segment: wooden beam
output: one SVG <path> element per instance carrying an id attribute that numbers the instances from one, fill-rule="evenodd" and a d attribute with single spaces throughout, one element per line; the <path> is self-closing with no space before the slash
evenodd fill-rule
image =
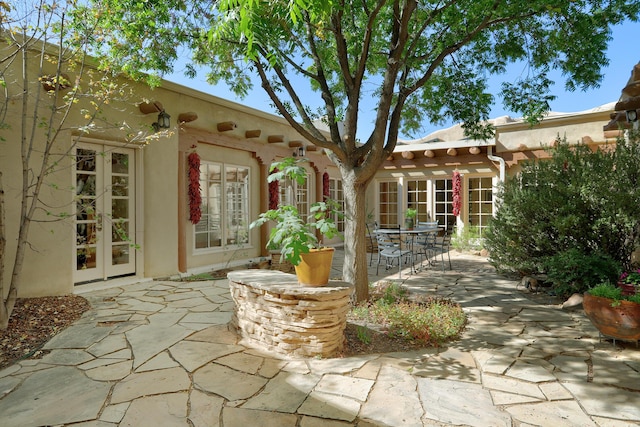
<path id="1" fill-rule="evenodd" d="M 403 151 L 402 153 L 402 157 L 410 160 L 415 158 L 414 153 L 410 151 Z"/>
<path id="2" fill-rule="evenodd" d="M 267 139 L 268 141 L 268 143 L 276 143 L 283 142 L 284 140 L 284 136 L 282 135 L 269 135 Z"/>
<path id="3" fill-rule="evenodd" d="M 480 153 L 481 151 L 479 147 L 470 147 L 469 149 L 469 153 L 473 155 L 481 154 Z"/>
<path id="4" fill-rule="evenodd" d="M 619 130 L 610 130 L 604 131 L 604 137 L 608 139 L 609 138 L 617 138 L 623 136 L 623 131 L 618 129 Z"/>
<path id="5" fill-rule="evenodd" d="M 185 113 L 180 113 L 178 117 L 179 124 L 180 123 L 186 123 L 194 121 L 198 119 L 198 117 L 197 113 L 193 112 L 187 112 Z"/>
<path id="6" fill-rule="evenodd" d="M 237 128 L 237 124 L 235 122 L 229 121 L 225 121 L 227 122 L 221 122 L 217 124 L 217 130 L 220 132 L 224 132 L 233 130 Z"/>
<path id="7" fill-rule="evenodd" d="M 294 141 L 289 141 L 288 146 L 291 148 L 303 147 L 303 145 L 302 141 L 296 140 Z"/>
<path id="8" fill-rule="evenodd" d="M 247 130 L 245 133 L 245 137 L 248 138 L 256 138 L 260 137 L 261 133 L 261 130 L 257 129 L 255 130 Z"/>
<path id="9" fill-rule="evenodd" d="M 424 156 L 428 158 L 434 158 L 436 155 L 435 151 L 431 150 L 425 150 L 424 152 Z"/>
<path id="10" fill-rule="evenodd" d="M 457 150 L 454 148 L 449 148 L 446 153 L 450 156 L 457 156 Z"/>
<path id="11" fill-rule="evenodd" d="M 594 142 L 592 138 L 590 136 L 586 135 L 581 138 L 581 142 L 584 144 L 593 144 Z"/>
<path id="12" fill-rule="evenodd" d="M 628 110 L 640 109 L 640 96 L 634 96 L 619 102 L 615 104 L 614 110 L 617 112 L 622 112 L 623 115 L 625 111 Z M 612 113 L 615 114 L 617 113 Z"/>
<path id="13" fill-rule="evenodd" d="M 144 102 L 138 105 L 140 110 L 143 114 L 158 113 L 164 110 L 164 109 L 161 103 L 157 101 L 153 101 L 155 102 Z"/>
<path id="14" fill-rule="evenodd" d="M 640 95 L 640 81 L 634 81 L 625 86 L 625 87 L 622 91 L 622 93 L 628 96 L 633 97 Z"/>

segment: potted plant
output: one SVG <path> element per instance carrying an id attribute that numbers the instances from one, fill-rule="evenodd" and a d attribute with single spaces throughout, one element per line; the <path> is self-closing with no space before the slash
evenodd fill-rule
<path id="1" fill-rule="evenodd" d="M 405 212 L 405 228 L 408 229 L 414 229 L 415 219 L 417 215 L 417 210 L 413 208 L 408 208 Z"/>
<path id="2" fill-rule="evenodd" d="M 584 295 L 583 305 L 585 313 L 590 320 L 599 331 L 603 335 L 616 339 L 635 341 L 640 340 L 640 294 L 629 295 L 625 295 L 622 288 L 608 283 L 604 283 L 596 286 L 587 291 Z"/>
<path id="3" fill-rule="evenodd" d="M 325 201 L 313 203 L 310 208 L 310 213 L 306 219 L 301 216 L 296 206 L 282 204 L 265 212 L 260 214 L 259 218 L 250 224 L 250 228 L 260 227 L 271 221 L 274 222 L 267 244 L 267 249 L 279 249 L 281 254 L 281 261 L 286 260 L 295 266 L 297 278 L 300 284 L 310 286 L 320 286 L 328 283 L 334 248 L 324 247 L 322 240 L 317 239 L 316 230 L 325 238 L 330 239 L 340 234 L 334 219 L 336 214 L 340 215 L 338 202 L 327 198 Z M 289 179 L 303 185 L 306 180 L 306 169 L 300 164 L 307 159 L 297 159 L 288 157 L 271 165 L 268 183 Z"/>
<path id="4" fill-rule="evenodd" d="M 627 272 L 623 272 L 618 280 L 618 285 L 622 290 L 622 295 L 626 296 L 629 295 L 634 295 L 638 292 L 638 288 L 640 285 L 640 268 L 632 271 Z"/>

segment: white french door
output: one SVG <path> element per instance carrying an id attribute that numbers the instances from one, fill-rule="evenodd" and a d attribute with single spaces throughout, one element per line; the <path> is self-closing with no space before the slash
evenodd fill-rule
<path id="1" fill-rule="evenodd" d="M 75 266 L 74 283 L 103 279 L 135 273 L 135 244 L 135 153 L 133 149 L 94 144 L 79 144 L 75 149 L 74 181 L 75 185 L 75 246 L 74 250 Z"/>

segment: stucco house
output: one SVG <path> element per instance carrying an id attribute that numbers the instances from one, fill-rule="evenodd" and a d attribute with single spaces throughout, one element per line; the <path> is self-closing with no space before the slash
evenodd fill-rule
<path id="1" fill-rule="evenodd" d="M 475 226 L 481 231 L 486 226 L 495 209 L 495 191 L 497 184 L 508 176 L 518 172 L 520 164 L 526 160 L 547 158 L 549 154 L 546 148 L 555 144 L 557 139 L 565 138 L 570 143 L 582 142 L 595 146 L 615 142 L 620 131 L 602 131 L 614 112 L 614 102 L 590 110 L 574 113 L 551 113 L 534 128 L 521 119 L 513 119 L 507 116 L 492 120 L 496 130 L 495 138 L 488 140 L 465 139 L 460 125 L 438 131 L 417 140 L 409 141 L 400 141 L 393 154 L 384 163 L 368 195 L 368 202 L 373 208 L 374 215 L 383 226 L 403 223 L 403 211 L 409 207 L 417 209 L 419 221 L 438 220 L 439 224 L 450 229 L 454 227 Z M 452 176 L 455 170 L 462 175 L 462 209 L 458 218 L 452 214 Z"/>
<path id="2" fill-rule="evenodd" d="M 49 185 L 41 194 L 47 209 L 40 212 L 31 228 L 19 298 L 71 293 L 75 286 L 108 280 L 129 282 L 249 263 L 269 255 L 264 247 L 268 230 L 249 229 L 249 223 L 269 207 L 268 168 L 273 161 L 286 156 L 303 155 L 308 158 L 308 179 L 304 189 L 294 184 L 280 191 L 280 200 L 296 203 L 302 212 L 308 211 L 309 205 L 323 196 L 323 181 L 328 180 L 331 198 L 343 201 L 340 175 L 325 154 L 302 138 L 280 117 L 165 81 L 156 90 L 142 84 L 121 81 L 128 89 L 128 95 L 102 106 L 102 116 L 119 126 L 79 130 L 82 124 L 82 101 L 56 140 L 58 152 L 67 153 L 47 181 Z M 602 130 L 618 112 L 613 103 L 579 113 L 552 114 L 535 127 L 506 117 L 495 120 L 496 136 L 490 141 L 465 140 L 459 125 L 414 141 L 400 141 L 393 155 L 386 160 L 366 193 L 368 217 L 382 226 L 401 224 L 406 207 L 417 208 L 419 221 L 435 218 L 446 227 L 472 225 L 483 229 L 494 210 L 496 183 L 518 170 L 520 161 L 547 156 L 543 146 L 554 142 L 558 136 L 597 145 L 614 142 L 620 130 Z M 0 160 L 5 196 L 7 242 L 5 280 L 9 281 L 15 255 L 22 174 L 18 128 L 22 117 L 8 110 L 0 144 Z M 457 169 L 463 176 L 463 210 L 458 218 L 451 213 L 452 175 Z M 201 218 L 190 216 L 194 180 L 200 184 Z M 131 129 L 149 133 L 149 144 L 130 140 Z M 199 173 L 191 168 L 194 152 L 200 160 Z M 52 213 L 58 220 L 45 221 Z M 69 81 L 74 79 L 73 70 L 69 70 Z"/>
<path id="3" fill-rule="evenodd" d="M 263 230 L 249 230 L 249 223 L 268 207 L 267 169 L 274 160 L 294 154 L 307 156 L 309 177 L 306 187 L 282 192 L 281 200 L 292 197 L 303 207 L 322 198 L 323 175 L 328 177 L 332 196 L 340 200 L 341 189 L 337 170 L 322 152 L 309 145 L 281 118 L 165 81 L 156 89 L 128 81 L 121 81 L 127 96 L 117 96 L 101 107 L 101 117 L 112 125 L 83 127 L 88 101 L 81 101 L 72 109 L 55 143 L 55 153 L 60 153 L 41 193 L 42 206 L 31 225 L 18 297 L 30 297 L 71 293 L 77 285 L 107 280 L 134 281 L 142 279 L 168 276 L 212 266 L 231 265 L 256 260 L 265 255 Z M 0 146 L 0 169 L 3 173 L 7 241 L 4 278 L 8 282 L 15 257 L 20 210 L 19 196 L 22 189 L 22 165 L 20 159 L 20 129 L 23 117 L 20 108 L 7 108 Z M 189 213 L 189 156 L 197 152 L 200 162 L 199 184 L 201 189 L 202 214 L 198 221 L 192 222 Z M 46 78 L 36 79 L 29 86 L 33 94 L 47 85 Z M 8 83 L 21 73 L 17 66 L 12 76 L 10 68 L 2 75 Z M 76 76 L 73 69 L 65 71 L 67 81 L 74 81 Z M 35 53 L 29 67 L 38 71 Z M 148 134 L 145 138 L 131 138 L 131 134 Z M 5 96 L 10 107 L 17 102 Z M 34 167 L 39 160 L 37 154 L 32 160 Z M 61 88 L 59 96 L 64 96 L 66 88 Z"/>
<path id="4" fill-rule="evenodd" d="M 484 228 L 495 209 L 495 191 L 497 183 L 518 172 L 522 161 L 549 158 L 548 148 L 556 144 L 558 139 L 565 139 L 570 144 L 583 143 L 595 148 L 607 144 L 614 144 L 627 128 L 639 126 L 638 113 L 640 106 L 640 62 L 632 69 L 630 78 L 623 88 L 618 102 L 613 102 L 585 111 L 570 113 L 550 113 L 538 124 L 532 127 L 522 119 L 514 119 L 507 116 L 491 120 L 496 131 L 494 139 L 484 141 L 465 139 L 460 125 L 438 131 L 417 140 L 399 142 L 393 154 L 384 163 L 374 182 L 368 190 L 367 205 L 371 207 L 372 216 L 382 226 L 402 224 L 404 212 L 409 206 L 418 210 L 418 221 L 438 220 L 439 224 L 448 228 L 470 226 Z M 462 213 L 457 217 L 452 214 L 452 174 L 457 170 L 462 176 Z"/>

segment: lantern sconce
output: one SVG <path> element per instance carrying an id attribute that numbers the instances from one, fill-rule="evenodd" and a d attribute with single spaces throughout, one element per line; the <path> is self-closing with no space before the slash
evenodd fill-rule
<path id="1" fill-rule="evenodd" d="M 164 109 L 159 112 L 158 117 L 158 121 L 152 124 L 153 127 L 156 132 L 160 131 L 162 129 L 166 129 L 170 128 L 170 115 L 166 113 Z"/>
<path id="2" fill-rule="evenodd" d="M 305 155 L 305 150 L 304 146 L 300 146 L 295 149 L 292 154 L 294 158 L 295 157 L 304 157 Z"/>
<path id="3" fill-rule="evenodd" d="M 632 123 L 637 121 L 638 119 L 638 110 L 626 110 L 626 116 L 627 122 Z"/>

